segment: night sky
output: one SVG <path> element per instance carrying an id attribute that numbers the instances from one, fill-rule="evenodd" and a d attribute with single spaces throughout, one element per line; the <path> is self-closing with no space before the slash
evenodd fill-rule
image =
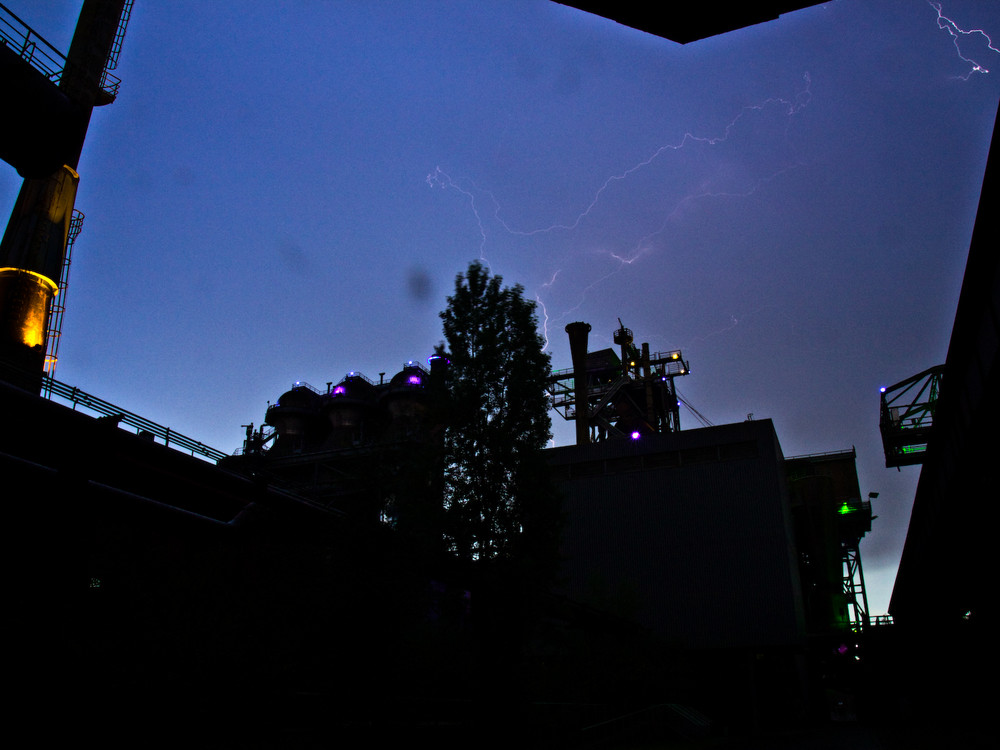
<path id="1" fill-rule="evenodd" d="M 609 346 L 618 317 L 655 351 L 681 348 L 693 372 L 677 381 L 680 393 L 714 424 L 770 417 L 786 456 L 856 447 L 862 496 L 877 490 L 875 529 L 861 545 L 872 614 L 886 609 L 920 469 L 885 470 L 878 430 L 878 389 L 945 360 L 1000 92 L 1000 42 L 1000 1 L 943 0 L 950 27 L 927 0 L 837 0 L 755 27 L 683 46 L 545 0 L 376 2 L 306 0 L 225 2 L 137 0 L 116 74 L 124 81 L 118 101 L 95 112 L 82 158 L 77 206 L 87 217 L 75 250 L 56 378 L 228 452 L 241 446 L 244 424 L 261 422 L 267 405 L 300 378 L 323 390 L 351 370 L 391 376 L 409 359 L 425 359 L 442 337 L 438 315 L 458 273 L 477 257 L 538 302 L 556 369 L 571 366 L 563 326 L 574 319 L 592 323 L 591 350 Z M 81 0 L 4 0 L 9 7 L 58 48 L 67 52 Z M 0 209 L 8 216 L 21 181 L 12 167 L 0 168 Z M 572 443 L 572 426 L 555 417 L 556 443 Z M 682 427 L 701 426 L 690 412 L 681 410 Z"/>

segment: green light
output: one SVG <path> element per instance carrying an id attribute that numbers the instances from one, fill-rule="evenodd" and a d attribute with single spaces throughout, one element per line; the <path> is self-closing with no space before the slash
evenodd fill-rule
<path id="1" fill-rule="evenodd" d="M 842 505 L 838 510 L 838 514 L 847 514 L 851 513 L 855 511 L 855 509 L 851 508 L 846 501 Z"/>
<path id="2" fill-rule="evenodd" d="M 914 446 L 902 446 L 902 453 L 913 453 L 924 452 L 926 449 L 926 445 L 918 445 Z"/>

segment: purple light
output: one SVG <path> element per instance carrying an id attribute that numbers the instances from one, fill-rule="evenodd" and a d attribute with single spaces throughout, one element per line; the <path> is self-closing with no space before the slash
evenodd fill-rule
<path id="1" fill-rule="evenodd" d="M 347 391 L 343 385 L 337 385 L 333 390 L 333 395 L 342 395 Z"/>
<path id="2" fill-rule="evenodd" d="M 407 382 L 411 385 L 418 385 L 421 383 L 421 379 L 419 375 L 412 374 L 408 376 Z"/>
<path id="3" fill-rule="evenodd" d="M 631 439 L 634 440 L 638 440 L 640 436 L 640 432 L 638 431 L 633 431 L 631 434 Z"/>

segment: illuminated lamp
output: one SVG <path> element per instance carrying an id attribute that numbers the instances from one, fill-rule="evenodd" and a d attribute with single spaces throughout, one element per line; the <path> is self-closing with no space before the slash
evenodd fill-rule
<path id="1" fill-rule="evenodd" d="M 45 346 L 45 337 L 50 301 L 58 292 L 57 284 L 43 274 L 20 268 L 5 267 L 0 269 L 0 306 L 7 312 L 7 319 L 3 325 L 3 338 L 32 348 Z"/>
<path id="2" fill-rule="evenodd" d="M 339 385 L 334 388 L 332 392 L 334 396 L 342 395 L 346 393 L 346 389 L 343 385 Z"/>
<path id="3" fill-rule="evenodd" d="M 408 375 L 407 383 L 411 385 L 420 385 L 422 381 L 421 380 L 420 376 L 415 374 Z"/>
<path id="4" fill-rule="evenodd" d="M 880 393 L 885 393 L 886 391 L 886 387 L 882 386 L 884 387 L 880 387 Z"/>
<path id="5" fill-rule="evenodd" d="M 632 432 L 630 436 L 632 440 L 638 440 L 640 436 L 640 432 L 636 430 Z"/>

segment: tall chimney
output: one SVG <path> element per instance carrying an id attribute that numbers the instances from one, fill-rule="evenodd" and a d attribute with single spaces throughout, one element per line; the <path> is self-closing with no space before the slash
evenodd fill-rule
<path id="1" fill-rule="evenodd" d="M 574 372 L 576 441 L 578 445 L 589 444 L 589 405 L 587 387 L 587 358 L 588 336 L 591 329 L 590 323 L 582 322 L 571 322 L 565 328 L 570 342 L 572 363 Z"/>
<path id="2" fill-rule="evenodd" d="M 60 79 L 58 88 L 72 106 L 74 127 L 82 128 L 64 155 L 67 161 L 48 175 L 25 179 L 0 244 L 0 364 L 13 366 L 11 373 L 0 376 L 21 387 L 37 393 L 41 391 L 51 302 L 57 291 L 64 260 L 79 178 L 76 170 L 92 108 L 102 102 L 101 80 L 114 46 L 126 0 L 85 0 Z"/>

